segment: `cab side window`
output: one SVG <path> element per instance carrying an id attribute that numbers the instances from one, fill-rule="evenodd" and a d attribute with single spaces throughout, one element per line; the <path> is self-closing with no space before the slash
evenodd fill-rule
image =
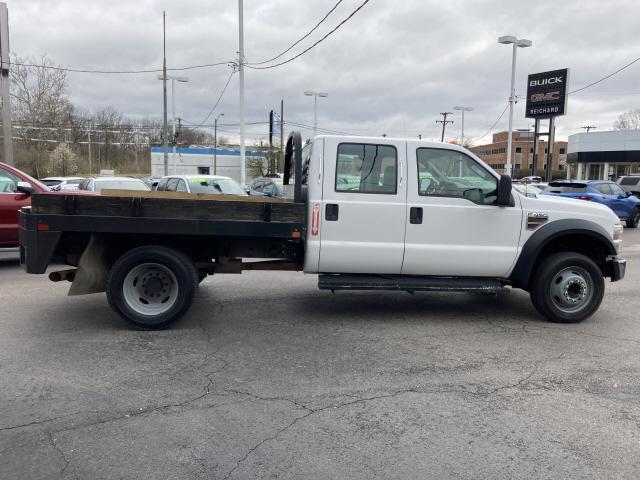
<path id="1" fill-rule="evenodd" d="M 335 192 L 378 194 L 397 194 L 398 163 L 396 147 L 387 145 L 343 143 L 338 146 L 335 185 Z"/>
<path id="2" fill-rule="evenodd" d="M 487 170 L 466 154 L 455 150 L 431 148 L 417 148 L 418 190 L 420 196 L 433 196 L 463 198 L 477 204 L 494 204 L 497 199 L 497 179 Z"/>

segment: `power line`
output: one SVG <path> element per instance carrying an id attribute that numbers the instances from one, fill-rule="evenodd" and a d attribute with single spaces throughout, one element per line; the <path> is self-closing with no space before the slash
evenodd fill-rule
<path id="1" fill-rule="evenodd" d="M 194 127 L 195 128 L 205 124 L 205 123 L 213 113 L 218 106 L 233 76 L 236 72 L 236 70 L 235 65 L 234 67 L 218 98 L 216 102 L 212 108 L 202 122 Z"/>
<path id="2" fill-rule="evenodd" d="M 348 16 L 335 27 L 324 36 L 320 39 L 304 50 L 298 54 L 286 60 L 272 65 L 262 66 L 253 66 L 250 64 L 243 64 L 248 68 L 259 70 L 269 69 L 277 67 L 288 63 L 298 58 L 306 53 L 322 42 L 336 31 L 343 25 L 348 21 L 366 5 L 371 0 L 366 0 L 361 4 Z"/>
<path id="3" fill-rule="evenodd" d="M 639 61 L 640 61 L 640 56 L 617 70 L 606 76 L 585 86 L 570 92 L 566 95 L 570 95 L 584 90 L 604 81 L 629 67 Z"/>
<path id="4" fill-rule="evenodd" d="M 260 65 L 271 62 L 279 58 L 288 52 L 305 39 L 315 31 L 330 15 L 342 2 L 344 0 L 339 0 L 319 22 L 309 31 L 303 36 L 285 50 L 279 54 L 272 58 L 259 62 L 251 62 L 250 65 Z"/>
<path id="5" fill-rule="evenodd" d="M 502 112 L 498 117 L 496 120 L 488 130 L 482 135 L 475 138 L 482 138 L 490 133 L 495 127 L 501 119 L 507 110 L 509 106 L 508 102 L 507 104 Z"/>
<path id="6" fill-rule="evenodd" d="M 106 74 L 132 74 L 155 73 L 159 73 L 163 72 L 163 68 L 153 69 L 125 70 L 86 69 L 63 67 L 48 65 L 30 64 L 13 62 L 10 66 L 17 66 L 38 68 L 75 73 Z M 166 71 L 183 71 L 196 69 L 207 68 L 224 65 L 234 65 L 234 61 L 227 61 L 214 63 L 172 68 L 167 68 Z"/>

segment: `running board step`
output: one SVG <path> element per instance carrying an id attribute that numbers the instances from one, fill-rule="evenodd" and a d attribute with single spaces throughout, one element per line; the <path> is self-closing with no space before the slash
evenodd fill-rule
<path id="1" fill-rule="evenodd" d="M 503 285 L 501 281 L 495 278 L 471 277 L 446 277 L 424 276 L 394 275 L 333 274 L 332 274 L 320 274 L 318 282 L 319 289 L 328 290 L 396 290 L 413 292 L 414 291 L 452 291 L 493 293 L 506 292 L 510 290 Z"/>

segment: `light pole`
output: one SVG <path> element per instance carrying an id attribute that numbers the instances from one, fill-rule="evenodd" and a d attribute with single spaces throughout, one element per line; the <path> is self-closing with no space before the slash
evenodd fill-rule
<path id="1" fill-rule="evenodd" d="M 461 146 L 465 147 L 464 146 L 464 125 L 465 111 L 473 111 L 473 107 L 463 106 L 454 106 L 453 109 L 457 111 L 461 111 L 462 118 L 461 119 Z"/>
<path id="2" fill-rule="evenodd" d="M 214 122 L 214 165 L 213 174 L 216 175 L 217 173 L 217 129 L 218 119 L 222 116 L 224 116 L 224 113 L 220 113 L 215 117 Z"/>
<path id="3" fill-rule="evenodd" d="M 309 96 L 313 96 L 314 98 L 314 138 L 317 134 L 317 98 L 320 97 L 324 97 L 322 98 L 328 97 L 328 93 L 324 92 L 306 91 L 305 90 L 304 95 Z"/>
<path id="4" fill-rule="evenodd" d="M 175 104 L 175 81 L 186 83 L 190 80 L 186 77 L 172 76 L 158 75 L 158 80 L 171 80 L 171 90 L 172 112 L 172 119 L 173 127 L 172 125 L 173 143 L 172 152 L 173 174 L 176 175 L 176 127 Z"/>
<path id="5" fill-rule="evenodd" d="M 498 42 L 502 44 L 513 44 L 512 60 L 511 83 L 509 101 L 509 121 L 508 136 L 507 157 L 506 170 L 508 175 L 513 176 L 513 166 L 511 162 L 512 150 L 513 109 L 515 101 L 515 77 L 516 65 L 517 47 L 524 48 L 532 46 L 532 40 L 520 39 L 514 36 L 508 35 L 499 37 Z"/>

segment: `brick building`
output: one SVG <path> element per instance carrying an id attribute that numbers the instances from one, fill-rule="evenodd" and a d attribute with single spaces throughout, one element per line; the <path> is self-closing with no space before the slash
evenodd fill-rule
<path id="1" fill-rule="evenodd" d="M 499 173 L 506 173 L 505 166 L 507 159 L 507 143 L 508 131 L 493 134 L 493 142 L 489 144 L 470 147 L 469 149 L 481 158 Z M 534 132 L 516 131 L 512 133 L 512 162 L 515 166 L 515 171 L 523 169 L 531 171 L 533 159 Z M 568 142 L 564 141 L 556 141 L 553 146 L 552 159 L 552 171 L 566 170 Z M 537 166 L 537 175 L 544 176 L 546 157 L 548 146 L 548 142 L 540 140 L 538 145 Z"/>

